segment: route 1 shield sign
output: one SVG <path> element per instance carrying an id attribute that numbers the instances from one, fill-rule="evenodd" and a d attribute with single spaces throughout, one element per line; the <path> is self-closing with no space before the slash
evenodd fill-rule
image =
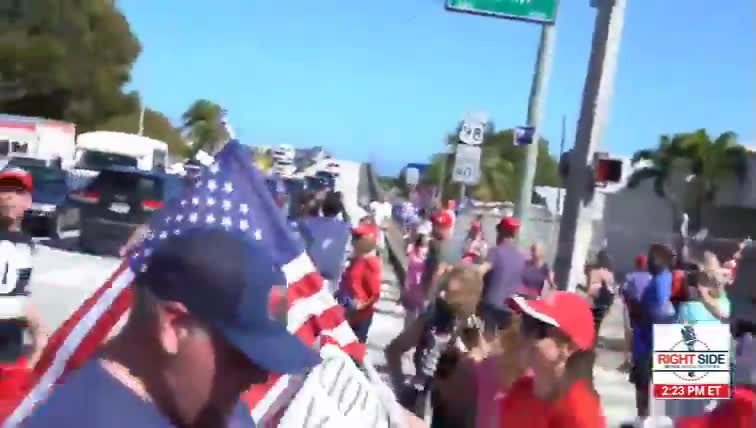
<path id="1" fill-rule="evenodd" d="M 481 148 L 478 146 L 459 144 L 457 147 L 454 166 L 452 176 L 452 181 L 470 185 L 477 184 L 480 178 L 480 168 Z"/>

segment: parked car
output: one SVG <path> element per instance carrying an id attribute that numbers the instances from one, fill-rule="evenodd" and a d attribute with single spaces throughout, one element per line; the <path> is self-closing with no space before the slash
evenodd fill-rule
<path id="1" fill-rule="evenodd" d="M 339 177 L 340 171 L 340 167 L 339 163 L 331 161 L 332 162 L 327 163 L 326 167 L 326 171 L 330 173 L 335 177 Z"/>
<path id="2" fill-rule="evenodd" d="M 271 194 L 277 206 L 283 210 L 285 210 L 288 203 L 288 197 L 286 193 L 285 185 L 283 181 L 280 177 L 276 176 L 273 176 L 266 178 L 266 183 Z"/>
<path id="3" fill-rule="evenodd" d="M 295 165 L 290 161 L 278 160 L 273 163 L 272 170 L 273 173 L 282 177 L 290 177 L 295 174 L 297 169 Z"/>
<path id="4" fill-rule="evenodd" d="M 324 181 L 327 189 L 330 190 L 335 190 L 335 180 L 336 176 L 332 173 L 328 171 L 317 171 L 314 176 Z"/>
<path id="5" fill-rule="evenodd" d="M 304 179 L 289 178 L 284 180 L 284 184 L 287 196 L 288 208 L 285 213 L 288 216 L 293 216 L 297 214 L 295 211 L 297 211 L 305 194 L 308 189 Z"/>
<path id="6" fill-rule="evenodd" d="M 165 202 L 180 195 L 187 181 L 179 176 L 157 172 L 138 170 L 134 168 L 112 167 L 104 170 L 88 185 L 80 191 L 74 192 L 71 197 L 81 206 L 81 213 L 79 245 L 82 251 L 95 254 L 115 255 L 137 227 L 147 222 L 152 213 L 163 206 Z"/>
<path id="7" fill-rule="evenodd" d="M 277 161 L 281 160 L 291 162 L 294 160 L 296 153 L 295 149 L 292 145 L 282 144 L 272 150 L 273 159 Z"/>
<path id="8" fill-rule="evenodd" d="M 77 229 L 79 222 L 79 209 L 72 201 L 69 196 L 70 190 L 66 177 L 65 171 L 55 166 L 48 166 L 44 163 L 29 162 L 20 164 L 12 159 L 8 167 L 19 168 L 26 170 L 32 175 L 33 187 L 31 208 L 25 212 L 21 227 L 29 233 L 46 235 L 55 240 L 60 239 L 66 230 Z"/>
<path id="9" fill-rule="evenodd" d="M 9 159 L 5 167 L 9 167 L 24 168 L 28 166 L 33 167 L 48 167 L 52 168 L 61 169 L 62 167 L 62 161 L 60 158 L 48 159 L 43 159 L 30 157 L 14 156 Z"/>
<path id="10" fill-rule="evenodd" d="M 314 176 L 308 176 L 304 178 L 305 186 L 307 190 L 316 192 L 320 190 L 326 189 L 328 186 L 328 181 L 322 177 Z"/>

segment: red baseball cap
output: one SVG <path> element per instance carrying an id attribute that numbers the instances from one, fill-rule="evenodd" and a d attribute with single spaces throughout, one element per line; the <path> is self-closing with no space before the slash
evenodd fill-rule
<path id="1" fill-rule="evenodd" d="M 28 172 L 24 170 L 16 168 L 11 168 L 0 171 L 0 187 L 2 187 L 2 184 L 8 185 L 12 183 L 16 188 L 19 184 L 25 191 L 31 191 L 33 186 L 32 175 Z"/>
<path id="2" fill-rule="evenodd" d="M 453 220 L 452 216 L 445 210 L 439 210 L 432 215 L 431 220 L 433 224 L 442 227 L 447 228 L 452 226 Z"/>
<path id="3" fill-rule="evenodd" d="M 647 265 L 647 258 L 644 254 L 640 254 L 636 256 L 634 260 L 635 266 L 641 269 L 645 269 Z"/>
<path id="4" fill-rule="evenodd" d="M 497 229 L 502 230 L 513 232 L 517 231 L 520 227 L 520 222 L 518 218 L 511 216 L 503 216 L 497 226 Z"/>
<path id="5" fill-rule="evenodd" d="M 366 237 L 372 240 L 377 240 L 377 228 L 372 224 L 360 224 L 352 229 L 353 235 L 361 238 Z"/>
<path id="6" fill-rule="evenodd" d="M 542 298 L 528 299 L 521 296 L 513 296 L 508 303 L 515 310 L 530 316 L 542 322 L 557 328 L 565 334 L 579 349 L 588 350 L 593 346 L 595 338 L 595 332 L 591 308 L 586 299 L 575 293 L 564 291 L 555 291 Z"/>

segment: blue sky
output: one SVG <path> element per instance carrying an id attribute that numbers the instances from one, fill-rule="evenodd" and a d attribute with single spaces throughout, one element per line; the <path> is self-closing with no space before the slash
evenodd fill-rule
<path id="1" fill-rule="evenodd" d="M 384 172 L 394 172 L 407 162 L 423 161 L 440 148 L 445 134 L 455 127 L 466 111 L 488 111 L 499 129 L 524 124 L 539 32 L 537 25 L 445 12 L 442 0 L 365 1 L 225 0 L 214 3 L 182 0 L 122 0 L 118 2 L 144 47 L 133 73 L 133 87 L 141 92 L 147 104 L 176 120 L 193 100 L 206 97 L 224 106 L 243 141 L 250 144 L 290 143 L 299 146 L 325 145 L 339 158 L 376 161 Z M 710 0 L 629 0 L 613 101 L 602 148 L 617 154 L 630 154 L 640 148 L 656 145 L 659 134 L 705 127 L 713 133 L 734 129 L 744 142 L 756 143 L 754 14 L 752 2 L 745 0 L 728 1 L 726 6 L 713 6 Z M 562 115 L 567 115 L 567 148 L 572 145 L 587 64 L 595 13 L 586 0 L 561 0 L 551 78 L 543 110 L 542 135 L 551 141 L 551 151 L 557 153 Z"/>

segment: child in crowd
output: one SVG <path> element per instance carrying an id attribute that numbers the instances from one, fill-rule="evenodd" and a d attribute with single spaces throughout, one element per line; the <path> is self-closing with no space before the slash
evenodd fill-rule
<path id="1" fill-rule="evenodd" d="M 464 266 L 456 266 L 451 268 L 440 277 L 436 292 L 423 313 L 405 328 L 384 350 L 389 373 L 395 390 L 402 404 L 420 416 L 418 405 L 426 395 L 418 392 L 406 383 L 402 373 L 402 355 L 414 348 L 414 361 L 417 373 L 430 377 L 431 382 L 424 391 L 431 391 L 431 400 L 433 404 L 433 427 L 465 427 L 472 414 L 469 410 L 474 393 L 470 387 L 470 382 L 460 382 L 452 380 L 458 376 L 460 368 L 460 342 L 466 342 L 463 347 L 468 349 L 475 345 L 466 340 L 468 331 L 474 327 L 470 322 L 474 317 L 479 302 L 482 285 L 482 280 L 477 270 Z M 434 348 L 440 337 L 448 334 L 453 337 L 441 351 L 437 360 L 431 364 L 436 367 L 428 373 L 427 351 Z"/>
<path id="2" fill-rule="evenodd" d="M 526 372 L 525 363 L 521 357 L 519 350 L 523 344 L 520 334 L 520 317 L 514 316 L 505 330 L 498 333 L 497 341 L 490 345 L 483 336 L 480 341 L 481 345 L 471 350 L 467 356 L 472 374 L 468 378 L 474 381 L 476 394 L 475 413 L 475 428 L 499 428 L 499 408 L 503 399 L 515 381 L 523 376 Z"/>
<path id="3" fill-rule="evenodd" d="M 421 284 L 421 280 L 425 264 L 425 260 L 428 252 L 428 235 L 424 234 L 418 234 L 414 242 L 409 245 L 407 249 L 407 267 L 404 285 L 401 296 L 406 315 L 406 323 L 410 322 L 416 318 L 423 305 L 424 293 Z"/>
<path id="4" fill-rule="evenodd" d="M 347 308 L 347 319 L 355 334 L 362 344 L 366 342 L 369 328 L 372 322 L 374 307 L 380 296 L 381 280 L 381 258 L 375 254 L 376 242 L 378 238 L 378 231 L 376 226 L 372 224 L 361 224 L 353 229 L 353 237 L 352 241 L 353 255 L 341 279 L 340 289 L 338 293 L 339 299 Z"/>

